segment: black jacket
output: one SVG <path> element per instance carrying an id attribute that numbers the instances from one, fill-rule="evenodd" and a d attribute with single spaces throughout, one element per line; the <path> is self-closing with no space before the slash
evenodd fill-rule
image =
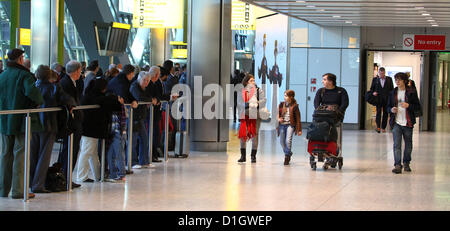
<path id="1" fill-rule="evenodd" d="M 71 79 L 68 75 L 64 75 L 60 82 L 59 82 L 62 88 L 68 95 L 72 97 L 76 105 L 81 105 L 81 98 L 83 90 L 83 85 L 81 79 L 77 81 L 76 80 L 77 86 L 75 87 Z M 76 110 L 73 112 L 74 116 L 74 126 L 78 129 L 82 130 L 82 124 L 84 116 L 84 112 L 81 110 Z"/>
<path id="2" fill-rule="evenodd" d="M 145 90 L 142 89 L 138 81 L 135 81 L 131 84 L 130 91 L 134 98 L 138 100 L 139 102 L 142 101 L 151 102 L 152 98 L 147 96 L 147 94 L 145 94 Z M 140 105 L 134 110 L 133 115 L 133 122 L 137 122 L 148 117 L 148 106 L 150 105 Z"/>
<path id="3" fill-rule="evenodd" d="M 151 80 L 145 91 L 146 95 L 151 98 L 155 98 L 159 101 L 169 101 L 170 99 L 170 93 L 166 94 L 168 93 L 164 92 L 163 85 L 161 81 L 159 80 L 157 80 L 154 84 Z"/>
<path id="4" fill-rule="evenodd" d="M 84 136 L 101 139 L 108 138 L 110 133 L 111 128 L 111 124 L 112 112 L 117 112 L 121 111 L 121 105 L 118 101 L 118 97 L 115 95 L 107 95 L 103 94 L 93 95 L 88 94 L 83 97 L 82 101 L 82 105 L 93 105 L 97 104 L 102 107 L 98 109 L 91 109 L 85 110 L 85 119 L 83 122 L 83 130 L 82 135 Z"/>
<path id="5" fill-rule="evenodd" d="M 383 88 L 381 85 L 380 78 L 378 77 L 374 77 L 371 85 L 370 90 L 373 94 L 373 92 L 377 92 L 380 98 L 380 101 L 381 105 L 386 105 L 388 100 L 389 95 L 394 88 L 392 78 L 388 76 L 385 77 L 385 83 Z"/>
<path id="6" fill-rule="evenodd" d="M 177 84 L 178 84 L 179 80 L 178 77 L 174 76 L 175 75 L 170 74 L 167 80 L 163 83 L 164 89 L 164 93 L 169 94 L 170 96 L 173 87 Z"/>
<path id="7" fill-rule="evenodd" d="M 127 78 L 125 73 L 122 72 L 114 78 L 112 79 L 108 82 L 107 91 L 116 95 L 121 96 L 124 100 L 125 103 L 130 103 L 136 100 L 132 95 L 130 92 L 130 89 L 131 83 Z"/>
<path id="8" fill-rule="evenodd" d="M 416 121 L 414 111 L 420 109 L 420 104 L 416 90 L 410 87 L 406 87 L 405 98 L 405 102 L 409 104 L 409 106 L 406 110 L 407 127 L 409 127 L 413 128 Z M 387 108 L 387 109 L 390 114 L 390 118 L 389 123 L 392 129 L 394 127 L 396 119 L 396 114 L 391 112 L 393 107 L 398 107 L 398 101 L 397 97 L 398 87 L 396 87 L 390 94 L 388 99 Z"/>
<path id="9" fill-rule="evenodd" d="M 66 93 L 58 83 L 54 84 L 47 81 L 44 82 L 40 80 L 38 80 L 35 85 L 40 91 L 44 99 L 44 104 L 41 105 L 41 108 L 48 108 L 52 107 L 65 106 L 69 108 L 76 106 L 74 99 Z M 40 120 L 44 128 L 44 132 L 51 132 L 55 133 L 58 131 L 57 120 L 57 112 L 41 112 L 39 114 Z"/>

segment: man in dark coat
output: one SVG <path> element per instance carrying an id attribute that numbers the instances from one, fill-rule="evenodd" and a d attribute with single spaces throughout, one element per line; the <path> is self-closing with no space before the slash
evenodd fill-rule
<path id="1" fill-rule="evenodd" d="M 77 107 L 81 102 L 81 98 L 84 86 L 82 81 L 80 81 L 81 73 L 81 64 L 73 59 L 66 64 L 66 74 L 61 79 L 60 84 L 64 91 L 73 98 Z M 84 115 L 82 110 L 73 111 L 74 120 L 73 145 L 72 168 L 74 168 L 77 160 L 78 154 L 80 147 L 80 143 L 82 132 L 82 126 Z M 63 147 L 59 154 L 58 162 L 62 164 L 64 174 L 67 178 L 68 152 L 68 137 L 63 139 Z M 72 182 L 72 187 L 76 188 L 82 186 Z"/>
<path id="2" fill-rule="evenodd" d="M 373 78 L 370 90 L 373 94 L 375 96 L 379 97 L 379 104 L 376 106 L 377 110 L 376 116 L 377 132 L 380 133 L 381 128 L 384 134 L 387 125 L 389 112 L 387 111 L 387 107 L 388 99 L 390 92 L 394 89 L 393 82 L 391 77 L 385 75 L 385 67 L 380 67 L 377 77 Z"/>
<path id="3" fill-rule="evenodd" d="M 1 139 L 0 168 L 0 197 L 8 197 L 9 192 L 12 191 L 12 198 L 17 199 L 23 198 L 24 187 L 25 133 L 24 114 L 0 115 L 0 135 Z M 8 54 L 8 59 L 7 68 L 0 76 L 0 110 L 7 110 L 28 109 L 35 108 L 44 102 L 43 98 L 39 90 L 35 85 L 35 81 L 30 72 L 27 68 L 23 66 L 24 60 L 24 51 L 19 49 L 12 49 Z M 31 131 L 40 131 L 42 128 L 37 114 L 34 113 L 30 115 L 32 120 L 31 127 Z M 35 194 L 29 194 L 29 198 L 33 198 Z"/>

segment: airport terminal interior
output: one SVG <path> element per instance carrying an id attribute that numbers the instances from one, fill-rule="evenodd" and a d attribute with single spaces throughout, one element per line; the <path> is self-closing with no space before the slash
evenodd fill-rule
<path id="1" fill-rule="evenodd" d="M 56 62 L 63 67 L 72 60 L 89 64 L 95 59 L 105 74 L 111 65 L 134 65 L 142 69 L 163 65 L 167 59 L 185 68 L 184 78 L 192 93 L 192 104 L 183 104 L 183 110 L 190 106 L 192 114 L 203 111 L 205 115 L 181 121 L 170 117 L 175 130 L 167 132 L 168 122 L 160 115 L 161 137 L 174 140 L 172 149 L 167 148 L 169 141 L 162 139 L 161 162 L 152 162 L 144 167 L 128 169 L 134 172 L 117 181 L 74 182 L 82 185 L 67 191 L 35 194 L 34 199 L 0 197 L 0 211 L 450 211 L 450 2 L 446 0 L 413 0 L 409 1 L 355 0 L 274 1 L 264 0 L 159 0 L 162 4 L 140 0 L 5 0 L 0 2 L 0 59 L 6 74 L 9 51 L 17 47 L 24 51 L 24 58 L 30 61 L 29 71 L 35 72 L 41 63 L 52 68 Z M 377 108 L 367 102 L 366 94 L 371 88 L 372 80 L 380 75 L 382 66 L 385 74 L 393 79 L 393 87 L 400 87 L 394 76 L 404 75 L 415 83 L 414 91 L 422 109 L 412 132 L 411 171 L 394 174 L 394 149 L 393 130 L 388 123 L 385 131 L 377 131 Z M 315 101 L 324 85 L 322 79 L 326 73 L 334 73 L 335 86 L 344 88 L 349 98 L 342 124 L 340 154 L 343 165 L 331 167 L 319 161 L 316 169 L 312 169 L 307 135 L 317 121 Z M 255 164 L 251 160 L 251 142 L 246 143 L 246 162 L 237 162 L 241 156 L 240 130 L 249 120 L 233 119 L 233 92 L 226 87 L 238 78 L 239 73 L 250 73 L 266 99 L 265 107 L 271 116 L 261 121 Z M 302 136 L 293 135 L 291 163 L 285 165 L 285 153 L 277 133 L 280 102 L 285 101 L 285 90 L 294 90 L 299 110 Z M 50 165 L 58 161 L 62 143 L 54 142 Z M 212 101 L 219 103 L 213 107 L 214 118 L 204 118 L 211 105 Z M 126 146 L 120 151 L 128 158 L 131 150 Z M 207 90 L 215 83 L 222 91 Z M 181 79 L 183 69 L 179 68 L 176 75 Z M 145 126 L 147 134 L 154 134 Z M 124 146 L 130 138 L 129 130 Z M 90 172 L 89 179 L 97 177 Z"/>

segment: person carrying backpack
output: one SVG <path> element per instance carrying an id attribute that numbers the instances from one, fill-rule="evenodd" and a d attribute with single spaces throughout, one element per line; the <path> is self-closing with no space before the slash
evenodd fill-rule
<path id="1" fill-rule="evenodd" d="M 410 172 L 411 170 L 410 166 L 412 149 L 413 147 L 412 140 L 414 124 L 416 123 L 416 116 L 420 116 L 421 108 L 417 93 L 417 91 L 413 88 L 408 86 L 409 81 L 406 73 L 399 72 L 394 77 L 397 86 L 391 93 L 389 97 L 387 109 L 391 113 L 390 118 L 390 125 L 392 130 L 394 143 L 393 147 L 394 155 L 394 169 L 391 171 L 396 174 L 402 173 L 402 170 Z M 403 166 L 401 165 L 402 161 L 401 151 L 402 145 L 402 137 L 405 141 L 405 145 L 403 157 Z"/>
<path id="2" fill-rule="evenodd" d="M 31 141 L 30 164 L 30 169 L 31 189 L 33 193 L 49 193 L 52 192 L 45 188 L 46 179 L 54 143 L 56 138 L 56 134 L 60 128 L 58 127 L 57 114 L 59 112 L 42 112 L 38 114 L 44 129 L 42 132 L 33 132 Z M 70 108 L 76 105 L 75 101 L 67 94 L 63 91 L 61 86 L 55 82 L 58 78 L 57 73 L 51 70 L 49 66 L 41 65 L 37 69 L 36 74 L 37 80 L 35 84 L 40 91 L 44 99 L 44 104 L 41 105 L 41 108 L 64 106 Z"/>

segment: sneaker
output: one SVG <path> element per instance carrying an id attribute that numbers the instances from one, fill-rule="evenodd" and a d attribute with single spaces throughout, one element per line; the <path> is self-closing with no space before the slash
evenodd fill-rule
<path id="1" fill-rule="evenodd" d="M 376 130 L 377 133 L 380 133 L 380 130 L 382 129 L 378 128 Z"/>
<path id="2" fill-rule="evenodd" d="M 394 169 L 391 171 L 396 174 L 401 174 L 402 172 L 402 166 L 400 165 L 396 165 Z"/>
<path id="3" fill-rule="evenodd" d="M 133 166 L 132 165 L 132 169 L 141 169 L 142 167 L 142 166 L 138 164 Z"/>
<path id="4" fill-rule="evenodd" d="M 119 177 L 114 179 L 115 181 L 115 183 L 123 183 L 127 180 L 126 179 L 125 177 Z"/>
<path id="5" fill-rule="evenodd" d="M 107 178 L 106 180 L 105 178 L 105 182 L 116 183 L 117 181 L 116 180 L 111 178 Z"/>
<path id="6" fill-rule="evenodd" d="M 383 129 L 382 132 L 385 133 L 386 133 L 386 129 Z"/>
<path id="7" fill-rule="evenodd" d="M 147 164 L 145 165 L 140 166 L 145 169 L 151 168 L 150 164 Z"/>
<path id="8" fill-rule="evenodd" d="M 409 165 L 410 164 L 404 164 L 403 170 L 409 172 L 411 172 L 412 171 Z"/>

